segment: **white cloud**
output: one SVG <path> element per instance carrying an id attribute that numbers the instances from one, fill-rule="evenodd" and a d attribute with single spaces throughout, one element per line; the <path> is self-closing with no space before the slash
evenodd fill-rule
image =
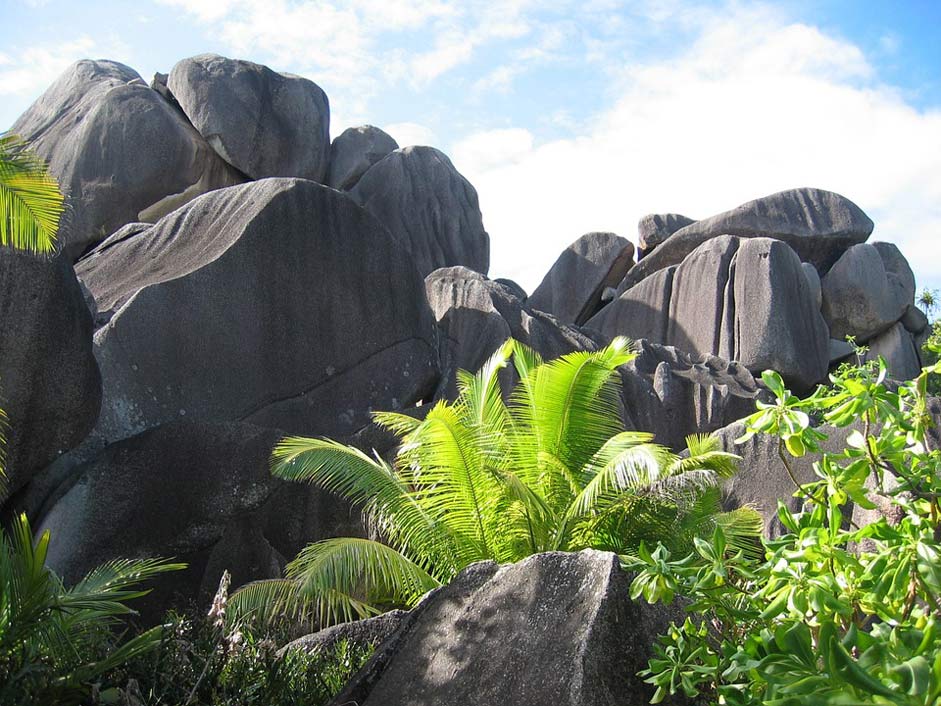
<path id="1" fill-rule="evenodd" d="M 402 147 L 416 145 L 434 146 L 437 142 L 437 138 L 433 130 L 426 126 L 412 122 L 402 122 L 383 126 L 382 129 L 395 139 L 399 146 Z"/>
<path id="2" fill-rule="evenodd" d="M 457 165 L 478 189 L 485 224 L 492 237 L 492 276 L 510 276 L 531 290 L 567 243 L 590 230 L 613 230 L 635 240 L 637 219 L 647 212 L 673 211 L 702 218 L 774 191 L 801 186 L 815 186 L 839 192 L 856 201 L 877 223 L 873 239 L 896 241 L 907 255 L 920 281 L 941 283 L 941 133 L 941 111 L 920 111 L 905 103 L 896 91 L 873 83 L 871 67 L 858 47 L 803 24 L 786 24 L 771 15 L 744 12 L 725 20 L 706 23 L 700 37 L 679 58 L 625 68 L 619 98 L 576 137 L 527 146 L 522 131 L 504 130 L 470 135 L 452 146 Z"/>
<path id="3" fill-rule="evenodd" d="M 474 170 L 485 171 L 515 163 L 529 156 L 532 152 L 533 136 L 528 130 L 516 128 L 492 130 L 475 134 L 463 140 L 455 146 L 452 152 L 452 160 L 460 171 L 465 164 L 472 165 Z"/>
<path id="4" fill-rule="evenodd" d="M 30 46 L 15 50 L 10 54 L 0 54 L 0 95 L 22 95 L 37 94 L 44 90 L 69 65 L 79 59 L 88 57 L 96 47 L 96 42 L 86 35 L 69 41 Z"/>

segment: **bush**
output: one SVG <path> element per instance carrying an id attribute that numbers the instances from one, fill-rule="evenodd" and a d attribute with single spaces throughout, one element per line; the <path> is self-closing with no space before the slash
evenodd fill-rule
<path id="1" fill-rule="evenodd" d="M 383 542 L 359 538 L 334 538 L 309 545 L 287 566 L 287 579 L 254 582 L 232 596 L 236 614 L 271 620 L 296 615 L 315 618 L 324 624 L 371 615 L 393 607 L 414 605 L 426 591 L 447 582 L 472 562 L 490 560 L 507 564 L 544 551 L 577 551 L 587 547 L 632 554 L 643 539 L 689 549 L 694 536 L 710 536 L 714 527 L 722 526 L 731 543 L 755 549 L 761 518 L 748 509 L 722 513 L 718 480 L 735 472 L 735 457 L 718 449 L 718 441 L 710 437 L 689 437 L 687 457 L 681 458 L 653 442 L 653 434 L 623 430 L 618 368 L 633 358 L 629 340 L 618 337 L 600 351 L 572 353 L 545 364 L 535 352 L 510 339 L 473 375 L 460 371 L 455 402 L 438 401 L 422 420 L 390 411 L 373 415 L 377 422 L 401 437 L 393 464 L 343 444 L 323 439 L 287 438 L 275 449 L 273 472 L 283 479 L 312 482 L 361 506 L 368 524 Z M 505 402 L 499 375 L 511 362 L 520 380 Z"/>
<path id="2" fill-rule="evenodd" d="M 244 628 L 227 626 L 225 617 L 228 583 L 226 574 L 209 615 L 198 616 L 168 613 L 163 638 L 155 651 L 129 662 L 108 676 L 108 683 L 121 685 L 100 694 L 100 703 L 132 704 L 144 706 L 318 706 L 331 700 L 372 655 L 373 646 L 363 647 L 342 641 L 332 650 L 310 654 L 300 650 L 292 650 L 279 657 L 277 646 L 282 636 L 272 633 L 257 633 Z"/>
<path id="3" fill-rule="evenodd" d="M 135 613 L 126 603 L 147 593 L 136 586 L 161 573 L 178 569 L 184 565 L 166 563 L 159 560 L 116 560 L 97 567 L 73 587 L 67 588 L 45 564 L 50 537 L 47 530 L 35 542 L 25 514 L 14 521 L 11 533 L 0 531 L 0 705 L 17 706 L 86 703 L 104 674 L 127 661 L 155 648 L 161 638 L 161 627 L 153 628 L 127 640 L 123 639 L 123 619 Z"/>
<path id="4" fill-rule="evenodd" d="M 818 451 L 823 435 L 811 426 L 812 414 L 837 427 L 854 427 L 841 454 L 822 454 L 814 467 L 819 480 L 796 488 L 803 501 L 802 512 L 792 513 L 781 503 L 778 514 L 789 534 L 765 545 L 765 560 L 756 562 L 729 548 L 720 529 L 709 541 L 697 539 L 695 553 L 678 560 L 662 547 L 641 554 L 631 592 L 652 602 L 683 594 L 690 599 L 689 611 L 697 615 L 663 635 L 644 677 L 657 687 L 654 703 L 671 694 L 706 697 L 713 704 L 938 704 L 941 696 L 941 454 L 926 433 L 933 423 L 926 407 L 928 382 L 941 368 L 937 363 L 896 391 L 886 384 L 884 360 L 859 367 L 845 367 L 831 378 L 832 386 L 803 401 L 791 395 L 775 372 L 762 376 L 776 396 L 775 404 L 761 406 L 747 421 L 746 437 L 759 433 L 778 436 L 782 462 L 790 473 L 788 458 Z M 870 525 L 856 527 L 849 512 L 853 505 L 874 511 L 879 501 L 882 517 Z"/>

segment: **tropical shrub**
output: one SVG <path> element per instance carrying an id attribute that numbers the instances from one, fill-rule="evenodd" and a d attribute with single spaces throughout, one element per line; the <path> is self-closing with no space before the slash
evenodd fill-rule
<path id="1" fill-rule="evenodd" d="M 118 633 L 123 620 L 135 612 L 126 603 L 148 593 L 137 586 L 157 575 L 183 567 L 158 560 L 116 560 L 97 567 L 72 588 L 66 588 L 61 581 L 45 564 L 50 538 L 47 530 L 34 543 L 29 522 L 23 514 L 13 521 L 11 533 L 0 530 L 0 704 L 14 706 L 87 703 L 99 677 L 126 661 L 156 647 L 161 638 L 161 627 L 156 627 L 124 641 Z"/>
<path id="2" fill-rule="evenodd" d="M 209 615 L 194 616 L 170 612 L 165 619 L 166 628 L 157 649 L 132 660 L 107 676 L 110 683 L 119 685 L 100 696 L 118 703 L 136 703 L 149 706 L 319 706 L 331 700 L 371 656 L 373 648 L 341 641 L 332 649 L 312 654 L 299 650 L 289 650 L 279 657 L 277 647 L 281 636 L 271 632 L 255 632 L 246 626 L 228 625 L 225 620 L 229 574 L 225 574 Z"/>
<path id="3" fill-rule="evenodd" d="M 687 595 L 692 617 L 663 636 L 644 676 L 657 687 L 654 703 L 670 693 L 704 697 L 711 704 L 941 704 L 941 452 L 927 432 L 934 424 L 926 406 L 928 381 L 941 370 L 941 364 L 927 367 L 918 378 L 900 387 L 887 383 L 884 360 L 857 367 L 847 366 L 831 377 L 831 386 L 802 401 L 791 395 L 775 372 L 762 376 L 777 398 L 747 419 L 747 436 L 766 433 L 778 438 L 782 463 L 790 474 L 789 458 L 819 451 L 823 435 L 811 425 L 813 415 L 836 427 L 854 427 L 841 453 L 822 453 L 814 467 L 818 480 L 795 488 L 804 505 L 800 512 L 790 512 L 782 502 L 778 514 L 789 534 L 765 544 L 765 560 L 752 560 L 728 544 L 720 528 L 710 540 L 696 538 L 694 552 L 687 556 L 663 546 L 640 552 L 632 592 L 652 602 Z M 874 511 L 879 503 L 879 520 L 861 527 L 853 523 L 852 506 Z"/>
<path id="4" fill-rule="evenodd" d="M 628 339 L 618 338 L 600 352 L 576 352 L 545 364 L 534 351 L 510 340 L 474 375 L 460 371 L 456 402 L 438 402 L 422 420 L 390 411 L 374 414 L 375 421 L 399 435 L 401 443 L 393 464 L 331 440 L 292 437 L 282 441 L 273 454 L 273 473 L 280 478 L 311 482 L 361 505 L 370 530 L 382 539 L 336 538 L 309 545 L 288 565 L 286 579 L 253 583 L 232 596 L 238 616 L 308 613 L 323 624 L 376 614 L 393 606 L 411 606 L 428 590 L 441 585 L 475 561 L 513 562 L 535 553 L 552 550 L 573 551 L 591 547 L 630 555 L 642 541 L 660 541 L 677 552 L 691 547 L 694 536 L 708 536 L 719 526 L 736 546 L 749 547 L 760 530 L 760 518 L 751 510 L 721 513 L 717 479 L 734 473 L 736 456 L 721 451 L 712 437 L 690 437 L 688 458 L 681 458 L 654 442 L 651 434 L 622 429 L 617 368 L 633 358 Z M 497 377 L 511 359 L 520 380 L 506 403 Z"/>

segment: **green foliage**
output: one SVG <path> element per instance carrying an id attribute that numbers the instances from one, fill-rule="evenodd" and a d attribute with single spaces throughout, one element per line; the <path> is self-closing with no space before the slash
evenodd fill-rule
<path id="1" fill-rule="evenodd" d="M 7 134 L 0 134 L 0 245 L 41 253 L 53 252 L 60 219 L 64 211 L 64 203 L 57 182 L 41 159 L 32 152 L 20 138 Z"/>
<path id="2" fill-rule="evenodd" d="M 936 320 L 932 325 L 930 335 L 921 350 L 921 357 L 924 364 L 928 366 L 938 363 L 941 358 L 941 320 Z M 931 376 L 928 381 L 927 391 L 930 396 L 941 396 L 941 377 L 937 376 Z"/>
<path id="3" fill-rule="evenodd" d="M 283 616 L 312 615 L 323 624 L 372 615 L 394 606 L 411 606 L 428 590 L 444 583 L 474 561 L 512 562 L 535 553 L 552 550 L 573 551 L 591 547 L 632 555 L 643 541 L 660 541 L 677 551 L 691 547 L 694 536 L 708 536 L 719 526 L 737 547 L 755 547 L 761 519 L 750 510 L 721 514 L 717 480 L 734 473 L 736 456 L 720 451 L 716 440 L 708 437 L 689 438 L 690 458 L 681 458 L 653 442 L 650 434 L 622 430 L 617 368 L 633 358 L 628 340 L 619 338 L 602 351 L 574 353 L 544 364 L 536 353 L 510 340 L 475 374 L 459 373 L 459 395 L 454 403 L 438 402 L 422 421 L 399 413 L 376 413 L 375 420 L 402 438 L 393 464 L 330 440 L 288 437 L 275 449 L 273 472 L 280 478 L 311 482 L 361 505 L 370 528 L 384 541 L 340 537 L 308 546 L 288 565 L 285 579 L 254 583 L 233 595 L 236 616 L 254 615 L 267 620 Z M 506 403 L 497 376 L 512 361 L 520 380 Z"/>
<path id="4" fill-rule="evenodd" d="M 159 574 L 183 567 L 158 560 L 116 560 L 99 566 L 72 588 L 66 588 L 61 581 L 45 564 L 49 543 L 49 533 L 45 532 L 34 543 L 28 520 L 22 515 L 14 521 L 11 533 L 0 532 L 0 705 L 16 706 L 81 703 L 88 700 L 94 681 L 107 671 L 156 647 L 161 638 L 161 627 L 146 631 L 124 641 L 115 633 L 122 620 L 134 613 L 125 603 L 148 593 L 137 586 Z"/>
<path id="5" fill-rule="evenodd" d="M 99 692 L 100 703 L 135 703 L 146 706 L 321 706 L 334 697 L 370 657 L 373 649 L 342 641 L 332 650 L 310 654 L 300 650 L 292 650 L 279 657 L 274 637 L 241 629 L 225 630 L 204 616 L 194 617 L 171 613 L 167 617 L 162 639 L 157 649 L 129 663 L 108 675 L 110 684 L 118 685 Z"/>
<path id="6" fill-rule="evenodd" d="M 938 294 L 938 290 L 931 290 L 927 288 L 923 288 L 917 302 L 919 306 L 923 309 L 926 315 L 930 318 L 937 306 Z"/>
<path id="7" fill-rule="evenodd" d="M 778 514 L 788 534 L 766 544 L 764 561 L 755 561 L 728 544 L 720 528 L 709 541 L 697 539 L 692 555 L 673 554 L 666 546 L 640 552 L 632 592 L 652 602 L 686 595 L 693 618 L 671 626 L 643 674 L 656 687 L 655 703 L 670 693 L 704 697 L 712 704 L 941 704 L 941 453 L 926 434 L 933 423 L 926 407 L 928 381 L 941 367 L 929 366 L 918 378 L 896 390 L 885 383 L 886 365 L 881 361 L 858 367 L 846 366 L 831 378 L 832 385 L 801 401 L 789 393 L 775 372 L 762 377 L 777 399 L 747 419 L 747 437 L 758 433 L 778 436 L 781 462 L 789 474 L 791 457 L 818 451 L 823 436 L 810 425 L 813 415 L 836 427 L 854 427 L 841 454 L 822 453 L 814 467 L 818 480 L 799 487 L 796 494 L 803 499 L 803 511 L 792 513 L 781 503 Z M 852 523 L 851 507 L 874 510 L 881 503 L 880 519 L 861 528 Z"/>

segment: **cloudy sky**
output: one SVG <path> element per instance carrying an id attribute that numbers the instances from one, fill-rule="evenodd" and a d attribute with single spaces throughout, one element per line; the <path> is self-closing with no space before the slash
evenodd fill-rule
<path id="1" fill-rule="evenodd" d="M 636 240 L 636 222 L 644 213 L 671 211 L 702 218 L 784 188 L 814 186 L 840 192 L 858 203 L 877 223 L 873 239 L 897 242 L 912 264 L 921 286 L 941 287 L 941 1 L 888 2 L 857 0 L 792 0 L 768 3 L 586 0 L 160 0 L 0 0 L 0 129 L 8 126 L 70 62 L 80 58 L 109 58 L 129 64 L 147 79 L 186 56 L 208 51 L 251 60 L 313 79 L 330 95 L 333 136 L 352 124 L 371 123 L 387 129 L 401 144 L 430 144 L 444 150 L 478 189 L 485 225 L 492 236 L 492 276 L 513 277 L 531 292 L 563 247 L 584 232 L 607 229 Z"/>

